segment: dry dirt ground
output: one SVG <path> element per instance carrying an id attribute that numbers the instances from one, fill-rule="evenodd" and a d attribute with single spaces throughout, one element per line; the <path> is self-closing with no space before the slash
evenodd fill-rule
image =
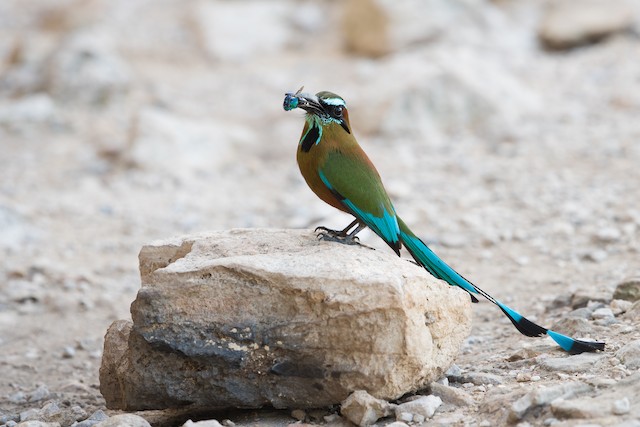
<path id="1" fill-rule="evenodd" d="M 307 91 L 332 90 L 346 98 L 355 135 L 378 168 L 401 216 L 444 258 L 474 282 L 545 326 L 561 320 L 566 332 L 607 341 L 605 353 L 567 370 L 546 366 L 545 361 L 566 356 L 545 339 L 526 339 L 517 333 L 495 307 L 484 301 L 474 306 L 474 328 L 456 363 L 468 379 L 454 384 L 473 396 L 474 405 L 444 405 L 431 422 L 458 425 L 497 425 L 507 422 L 513 403 L 528 392 L 579 381 L 591 387 L 584 397 L 570 396 L 565 400 L 600 412 L 563 411 L 545 403 L 522 413 L 522 425 L 629 424 L 640 414 L 636 368 L 615 352 L 640 337 L 637 314 L 623 314 L 611 297 L 616 286 L 626 278 L 640 275 L 640 43 L 632 27 L 596 44 L 560 52 L 544 51 L 536 37 L 542 2 L 430 2 L 435 13 L 399 8 L 393 13 L 388 54 L 372 58 L 345 51 L 345 18 L 342 2 L 106 1 L 44 1 L 4 0 L 0 5 L 0 415 L 6 422 L 27 409 L 40 409 L 50 399 L 90 414 L 105 407 L 97 386 L 103 333 L 113 320 L 125 317 L 138 288 L 137 253 L 145 242 L 191 232 L 239 227 L 312 228 L 320 224 L 339 229 L 351 220 L 315 199 L 298 174 L 294 153 L 302 124 L 302 114 L 282 112 L 282 95 L 305 84 Z M 284 413 L 251 412 L 225 415 L 242 425 L 285 425 L 295 420 Z M 363 232 L 363 242 L 388 251 L 375 237 Z M 573 311 L 592 300 L 587 311 Z M 630 408 L 620 402 L 626 392 Z M 612 413 L 611 404 L 624 406 Z"/>

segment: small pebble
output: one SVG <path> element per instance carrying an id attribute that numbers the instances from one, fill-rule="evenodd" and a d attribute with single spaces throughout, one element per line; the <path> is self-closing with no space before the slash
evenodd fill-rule
<path id="1" fill-rule="evenodd" d="M 76 353 L 76 349 L 72 346 L 65 346 L 63 350 L 62 357 L 66 359 L 74 357 Z"/>
<path id="2" fill-rule="evenodd" d="M 26 351 L 24 355 L 24 356 L 26 359 L 33 360 L 37 359 L 41 356 L 40 355 L 37 349 L 33 348 Z"/>
<path id="3" fill-rule="evenodd" d="M 32 408 L 27 410 L 20 413 L 20 422 L 23 422 L 37 419 L 39 416 L 40 412 L 38 409 Z"/>
<path id="4" fill-rule="evenodd" d="M 447 377 L 445 376 L 436 381 L 438 383 L 445 386 L 449 386 L 449 381 Z"/>
<path id="5" fill-rule="evenodd" d="M 586 307 L 581 307 L 583 308 L 578 308 L 568 313 L 567 312 L 567 317 L 578 318 L 586 319 L 590 319 L 592 315 L 593 312 L 594 311 Z"/>
<path id="6" fill-rule="evenodd" d="M 612 405 L 612 410 L 613 414 L 618 415 L 622 415 L 626 414 L 630 412 L 630 402 L 627 396 L 623 398 L 618 400 L 614 401 Z"/>
<path id="7" fill-rule="evenodd" d="M 614 300 L 616 299 L 628 301 L 632 303 L 640 299 L 640 277 L 632 277 L 624 280 L 618 284 L 614 292 L 613 296 Z"/>
<path id="8" fill-rule="evenodd" d="M 44 400 L 50 397 L 50 393 L 48 389 L 45 385 L 41 385 L 36 388 L 37 389 L 30 393 L 27 398 L 28 402 L 36 402 Z"/>
<path id="9" fill-rule="evenodd" d="M 336 413 L 332 413 L 334 414 L 327 415 L 323 417 L 325 423 L 337 423 L 342 418 Z"/>
<path id="10" fill-rule="evenodd" d="M 430 385 L 431 393 L 436 396 L 440 397 L 444 402 L 458 406 L 465 406 L 472 405 L 474 401 L 470 394 L 460 388 L 444 385 L 436 382 Z"/>
<path id="11" fill-rule="evenodd" d="M 424 422 L 425 420 L 425 416 L 421 414 L 416 414 L 414 415 L 413 416 L 413 422 L 416 423 L 420 424 Z"/>
<path id="12" fill-rule="evenodd" d="M 628 343 L 618 350 L 615 355 L 617 359 L 621 361 L 627 368 L 632 369 L 636 369 L 640 368 L 640 340 L 636 340 Z"/>
<path id="13" fill-rule="evenodd" d="M 539 355 L 540 354 L 539 352 L 529 348 L 523 348 L 518 350 L 506 359 L 508 360 L 506 361 L 512 362 L 529 359 L 533 358 Z"/>
<path id="14" fill-rule="evenodd" d="M 596 231 L 593 236 L 593 240 L 597 242 L 604 243 L 612 243 L 617 241 L 621 238 L 622 234 L 619 229 L 611 227 L 607 227 L 605 228 L 601 228 Z"/>
<path id="15" fill-rule="evenodd" d="M 471 346 L 485 342 L 485 338 L 484 337 L 471 335 L 465 339 L 464 345 L 467 346 Z"/>
<path id="16" fill-rule="evenodd" d="M 6 424 L 11 421 L 17 422 L 18 419 L 19 421 L 19 414 L 13 413 L 5 413 L 2 411 L 0 411 L 0 423 L 5 424 Z"/>
<path id="17" fill-rule="evenodd" d="M 612 312 L 611 308 L 603 307 L 604 308 L 599 308 L 594 311 L 593 310 L 592 317 L 594 319 L 598 319 L 613 318 L 614 316 L 613 312 Z"/>
<path id="18" fill-rule="evenodd" d="M 583 258 L 586 260 L 598 263 L 604 261 L 608 256 L 608 252 L 602 249 L 596 249 L 594 250 L 589 252 L 585 254 L 584 254 Z"/>
<path id="19" fill-rule="evenodd" d="M 615 299 L 610 303 L 610 307 L 613 314 L 617 316 L 618 315 L 622 314 L 628 311 L 629 309 L 633 304 L 631 301 L 628 301 L 619 299 Z"/>
<path id="20" fill-rule="evenodd" d="M 415 415 L 421 415 L 425 417 L 425 419 L 431 418 L 442 403 L 442 399 L 440 397 L 432 395 L 420 396 L 416 399 L 398 405 L 395 409 L 396 419 L 410 422 Z M 412 417 L 407 420 L 398 418 L 405 413 L 409 413 Z"/>
<path id="21" fill-rule="evenodd" d="M 529 373 L 519 372 L 516 376 L 516 381 L 519 382 L 527 382 L 531 381 L 531 376 Z"/>
<path id="22" fill-rule="evenodd" d="M 24 392 L 20 391 L 17 392 L 12 394 L 7 397 L 8 401 L 12 403 L 21 404 L 19 403 L 24 403 L 28 400 Z"/>
<path id="23" fill-rule="evenodd" d="M 302 421 L 306 418 L 306 413 L 304 410 L 298 409 L 294 409 L 291 413 L 291 417 L 297 420 Z"/>
<path id="24" fill-rule="evenodd" d="M 102 410 L 97 410 L 88 418 L 76 424 L 75 427 L 92 427 L 101 422 L 109 418 Z"/>
<path id="25" fill-rule="evenodd" d="M 150 424 L 144 418 L 137 415 L 125 413 L 112 416 L 96 425 L 102 427 L 119 427 L 123 426 L 132 427 L 150 427 Z"/>
<path id="26" fill-rule="evenodd" d="M 462 371 L 460 367 L 456 364 L 453 364 L 445 373 L 445 374 L 448 378 L 451 377 L 455 377 L 453 378 L 459 377 L 462 375 Z"/>
<path id="27" fill-rule="evenodd" d="M 501 377 L 498 375 L 487 373 L 475 372 L 471 372 L 463 375 L 462 380 L 465 382 L 470 382 L 476 385 L 485 385 L 490 384 L 497 385 L 502 384 L 503 381 Z"/>
<path id="28" fill-rule="evenodd" d="M 375 423 L 378 419 L 386 417 L 391 413 L 393 406 L 386 401 L 373 397 L 363 390 L 357 390 L 352 393 L 342 402 L 340 411 L 342 416 L 357 425 L 369 425 Z"/>
<path id="29" fill-rule="evenodd" d="M 598 319 L 593 321 L 594 325 L 601 326 L 610 326 L 618 323 L 614 316 L 610 318 L 608 318 Z"/>

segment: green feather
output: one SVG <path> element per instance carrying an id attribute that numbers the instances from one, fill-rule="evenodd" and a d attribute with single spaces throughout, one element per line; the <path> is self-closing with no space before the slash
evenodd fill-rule
<path id="1" fill-rule="evenodd" d="M 364 159 L 338 151 L 332 151 L 327 154 L 326 160 L 319 171 L 323 183 L 337 196 L 353 215 L 384 239 L 395 251 L 399 253 L 399 228 L 394 208 L 383 186 L 377 171 Z"/>

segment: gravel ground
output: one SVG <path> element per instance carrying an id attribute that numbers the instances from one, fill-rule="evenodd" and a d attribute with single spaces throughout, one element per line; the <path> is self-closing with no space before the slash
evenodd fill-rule
<path id="1" fill-rule="evenodd" d="M 304 84 L 307 91 L 332 90 L 346 98 L 355 134 L 378 168 L 401 216 L 445 259 L 480 286 L 538 322 L 571 334 L 607 341 L 607 351 L 594 356 L 569 358 L 546 340 L 525 339 L 486 301 L 474 306 L 474 328 L 447 382 L 471 396 L 467 404 L 445 402 L 430 421 L 436 425 L 639 425 L 640 308 L 612 296 L 616 287 L 640 274 L 640 120 L 639 7 L 629 13 L 632 22 L 601 42 L 563 51 L 544 51 L 536 40 L 545 2 L 431 1 L 431 14 L 402 7 L 388 11 L 387 51 L 368 58 L 366 35 L 349 31 L 355 15 L 340 2 L 164 1 L 4 0 L 0 12 L 0 425 L 53 412 L 62 426 L 106 411 L 97 384 L 103 335 L 111 321 L 125 317 L 138 289 L 137 253 L 148 241 L 196 231 L 242 227 L 311 228 L 321 224 L 339 229 L 351 220 L 316 199 L 300 177 L 293 157 L 302 124 L 301 114 L 282 112 L 282 95 Z M 288 412 L 225 413 L 237 425 L 285 425 L 295 422 Z M 388 251 L 373 235 L 363 233 L 363 243 Z M 305 415 L 307 421 L 326 423 L 322 412 Z"/>

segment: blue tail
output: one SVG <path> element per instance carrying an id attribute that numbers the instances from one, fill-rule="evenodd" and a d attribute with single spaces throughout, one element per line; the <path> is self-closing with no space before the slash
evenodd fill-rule
<path id="1" fill-rule="evenodd" d="M 521 334 L 531 337 L 538 337 L 546 334 L 550 337 L 562 348 L 566 351 L 575 354 L 605 349 L 605 342 L 591 342 L 574 339 L 540 326 L 530 321 L 514 310 L 503 304 L 481 289 L 470 282 L 454 270 L 435 254 L 424 242 L 414 235 L 399 217 L 398 222 L 400 230 L 400 239 L 417 263 L 422 266 L 435 277 L 443 280 L 452 285 L 459 286 L 470 294 L 473 302 L 478 302 L 474 295 L 479 294 L 499 307 Z"/>

